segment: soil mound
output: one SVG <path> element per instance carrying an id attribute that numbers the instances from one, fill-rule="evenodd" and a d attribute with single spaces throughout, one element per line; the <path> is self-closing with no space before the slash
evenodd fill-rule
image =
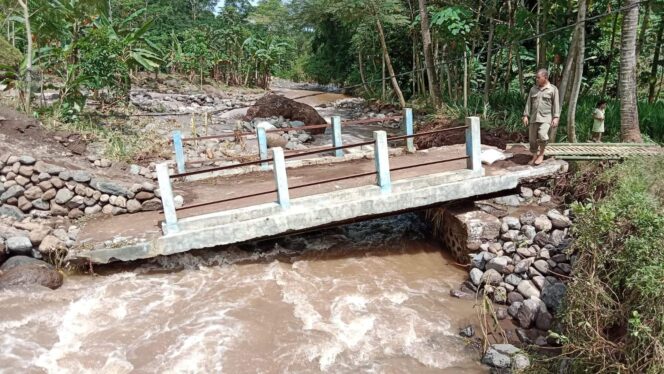
<path id="1" fill-rule="evenodd" d="M 425 149 L 442 146 L 458 144 L 465 144 L 465 129 L 460 129 L 447 132 L 438 133 L 417 137 L 415 141 L 418 149 Z M 508 143 L 528 142 L 525 134 L 521 133 L 511 133 L 502 128 L 498 128 L 482 129 L 481 134 L 481 144 L 488 145 L 504 149 Z M 463 121 L 444 118 L 438 118 L 431 122 L 426 124 L 417 131 L 420 132 L 428 132 L 448 128 L 461 126 L 465 125 Z"/>
<path id="2" fill-rule="evenodd" d="M 245 121 L 251 121 L 255 118 L 283 117 L 292 121 L 300 121 L 307 125 L 322 125 L 327 123 L 324 118 L 320 116 L 314 108 L 306 104 L 297 102 L 293 100 L 276 94 L 268 93 L 257 101 L 253 106 L 249 108 L 245 117 Z M 312 134 L 323 134 L 325 129 L 317 129 L 309 131 Z"/>

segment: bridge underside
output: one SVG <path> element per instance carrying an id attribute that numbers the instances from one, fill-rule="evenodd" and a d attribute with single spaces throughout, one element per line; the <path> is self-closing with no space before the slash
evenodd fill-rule
<path id="1" fill-rule="evenodd" d="M 467 198 L 511 190 L 517 187 L 521 180 L 551 176 L 567 169 L 565 161 L 550 160 L 538 167 L 524 166 L 515 166 L 504 169 L 488 169 L 480 173 L 469 170 L 460 170 L 421 176 L 393 182 L 391 193 L 381 193 L 380 188 L 374 185 L 358 187 L 292 199 L 290 208 L 284 210 L 276 203 L 268 203 L 186 218 L 178 221 L 179 232 L 148 239 L 127 245 L 120 243 L 110 248 L 81 251 L 69 255 L 72 260 L 86 260 L 96 263 L 106 263 L 114 261 L 128 261 L 178 253 L 198 249 L 232 244 L 314 229 L 339 223 L 420 208 Z"/>

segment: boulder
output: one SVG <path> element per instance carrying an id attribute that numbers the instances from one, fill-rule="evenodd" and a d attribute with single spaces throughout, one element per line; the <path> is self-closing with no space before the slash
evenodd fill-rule
<path id="1" fill-rule="evenodd" d="M 50 233 L 51 229 L 50 227 L 46 226 L 39 226 L 41 227 L 35 229 L 31 231 L 29 235 L 29 239 L 32 244 L 36 246 L 40 244 L 46 236 Z"/>
<path id="2" fill-rule="evenodd" d="M 5 192 L 0 195 L 0 203 L 2 203 L 12 198 L 17 198 L 22 195 L 25 190 L 23 186 L 17 185 L 13 185 L 5 190 Z"/>
<path id="3" fill-rule="evenodd" d="M 480 210 L 476 210 L 473 206 L 455 206 L 444 209 L 442 222 L 442 240 L 445 245 L 451 252 L 456 260 L 465 263 L 467 260 L 469 252 L 477 251 L 482 243 L 495 240 L 500 235 L 500 228 L 501 224 L 499 219 Z"/>
<path id="4" fill-rule="evenodd" d="M 514 270 L 514 273 L 518 273 L 518 274 L 526 272 L 530 267 L 534 261 L 535 259 L 532 257 L 521 260 L 517 263 Z"/>
<path id="5" fill-rule="evenodd" d="M 146 211 L 154 211 L 158 210 L 162 208 L 161 200 L 156 198 L 154 199 L 148 200 L 142 203 L 141 206 L 141 210 Z"/>
<path id="6" fill-rule="evenodd" d="M 0 289 L 5 288 L 25 286 L 37 285 L 55 289 L 59 288 L 63 282 L 63 277 L 61 273 L 52 269 L 45 265 L 33 263 L 16 266 L 4 271 L 0 275 Z"/>
<path id="7" fill-rule="evenodd" d="M 528 298 L 533 296 L 539 298 L 540 296 L 540 292 L 537 288 L 533 283 L 533 282 L 529 280 L 525 280 L 521 282 L 520 282 L 518 286 L 517 287 L 518 292 L 522 294 L 525 298 Z"/>
<path id="8" fill-rule="evenodd" d="M 507 296 L 508 305 L 509 304 L 511 305 L 518 302 L 523 302 L 524 298 L 523 297 L 520 293 L 516 292 L 509 292 Z"/>
<path id="9" fill-rule="evenodd" d="M 25 236 L 15 236 L 7 238 L 5 245 L 8 253 L 15 255 L 30 255 L 32 252 L 32 244 L 29 238 Z"/>
<path id="10" fill-rule="evenodd" d="M 503 224 L 507 224 L 508 228 L 514 230 L 518 230 L 521 228 L 521 224 L 518 218 L 510 216 L 507 216 L 502 218 L 502 222 Z"/>
<path id="11" fill-rule="evenodd" d="M 308 125 L 320 125 L 327 124 L 324 118 L 320 116 L 314 108 L 306 104 L 297 102 L 293 100 L 276 94 L 268 93 L 257 101 L 253 106 L 248 109 L 244 120 L 248 122 L 255 118 L 282 117 L 294 121 L 301 121 Z M 325 128 L 309 132 L 313 134 L 324 134 Z"/>
<path id="12" fill-rule="evenodd" d="M 548 218 L 548 217 L 544 215 L 539 215 L 535 220 L 534 225 L 537 231 L 542 231 L 547 232 L 551 230 L 553 226 L 551 222 Z"/>
<path id="13" fill-rule="evenodd" d="M 34 157 L 27 155 L 23 155 L 18 158 L 18 162 L 19 162 L 24 165 L 31 165 L 35 164 L 36 160 Z"/>
<path id="14" fill-rule="evenodd" d="M 530 361 L 528 357 L 524 354 L 517 354 L 512 357 L 512 363 L 511 368 L 517 372 L 520 372 L 526 369 L 530 366 Z"/>
<path id="15" fill-rule="evenodd" d="M 544 275 L 545 275 L 548 273 L 549 269 L 549 265 L 546 260 L 538 260 L 534 262 L 533 265 L 537 270 L 539 272 Z"/>
<path id="16" fill-rule="evenodd" d="M 39 198 L 42 196 L 43 192 L 41 188 L 37 186 L 33 186 L 24 191 L 24 196 L 29 199 L 34 200 Z"/>
<path id="17" fill-rule="evenodd" d="M 508 265 L 512 262 L 510 258 L 505 256 L 499 256 L 490 260 L 485 266 L 485 270 L 493 269 L 497 271 L 502 274 L 504 274 L 508 273 Z"/>
<path id="18" fill-rule="evenodd" d="M 38 160 L 34 166 L 34 169 L 39 173 L 45 173 L 51 175 L 57 175 L 62 172 L 66 170 L 65 168 L 60 166 L 46 163 Z"/>
<path id="19" fill-rule="evenodd" d="M 114 182 L 97 178 L 93 178 L 90 182 L 90 186 L 104 194 L 113 195 L 123 196 L 127 196 L 131 193 L 128 189 Z"/>
<path id="20" fill-rule="evenodd" d="M 541 299 L 548 308 L 552 310 L 556 313 L 559 312 L 563 300 L 566 292 L 566 288 L 565 284 L 560 282 L 555 282 L 557 283 L 547 284 L 543 289 L 541 295 Z"/>
<path id="21" fill-rule="evenodd" d="M 530 225 L 523 225 L 521 229 L 521 231 L 526 238 L 527 239 L 532 241 L 536 235 L 536 231 L 537 232 L 535 227 Z"/>
<path id="22" fill-rule="evenodd" d="M 66 250 L 66 246 L 63 241 L 59 238 L 53 235 L 47 235 L 42 241 L 38 248 L 39 252 L 43 255 L 48 255 L 59 252 L 59 251 Z"/>
<path id="23" fill-rule="evenodd" d="M 70 191 L 69 189 L 63 188 L 58 191 L 55 197 L 55 203 L 60 204 L 65 204 L 69 202 L 75 195 L 74 192 Z"/>
<path id="24" fill-rule="evenodd" d="M 492 367 L 499 368 L 506 368 L 510 367 L 511 363 L 511 358 L 507 355 L 503 354 L 492 348 L 489 348 L 485 354 L 482 359 L 482 363 L 483 363 Z"/>
<path id="25" fill-rule="evenodd" d="M 552 224 L 553 228 L 559 229 L 563 229 L 569 227 L 572 223 L 570 219 L 558 211 L 554 209 L 547 212 L 547 216 L 550 220 Z"/>
<path id="26" fill-rule="evenodd" d="M 482 271 L 477 268 L 472 268 L 469 274 L 469 275 L 472 282 L 475 286 L 479 286 L 481 284 L 481 280 L 483 273 Z"/>
<path id="27" fill-rule="evenodd" d="M 16 255 L 18 256 L 13 256 L 7 259 L 0 267 L 0 271 L 4 272 L 12 268 L 28 264 L 34 264 L 48 267 L 49 269 L 53 269 L 53 266 L 43 261 L 31 257 L 20 255 Z"/>
<path id="28" fill-rule="evenodd" d="M 501 275 L 496 270 L 492 269 L 490 269 L 482 274 L 480 282 L 485 284 L 494 285 L 499 285 L 502 281 L 503 280 Z"/>
<path id="29" fill-rule="evenodd" d="M 529 328 L 536 320 L 539 309 L 539 301 L 532 299 L 524 300 L 517 313 L 517 318 L 521 327 L 525 328 Z"/>
<path id="30" fill-rule="evenodd" d="M 9 205 L 3 205 L 1 206 L 0 207 L 0 216 L 7 216 L 13 218 L 17 220 L 23 219 L 26 215 L 17 207 Z"/>

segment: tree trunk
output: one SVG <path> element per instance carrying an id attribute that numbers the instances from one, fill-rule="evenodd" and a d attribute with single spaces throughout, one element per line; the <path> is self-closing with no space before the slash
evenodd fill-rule
<path id="1" fill-rule="evenodd" d="M 614 53 L 615 49 L 614 46 L 615 38 L 617 27 L 619 13 L 616 13 L 614 16 L 612 28 L 612 32 L 609 47 L 609 58 L 606 65 L 606 69 L 605 76 L 603 84 L 601 97 L 605 97 L 608 83 L 609 75 L 614 57 Z M 621 1 L 618 1 L 618 9 L 621 5 Z"/>
<path id="2" fill-rule="evenodd" d="M 358 52 L 358 63 L 359 71 L 363 87 L 365 91 L 365 92 L 370 93 L 370 91 L 367 85 L 364 72 L 363 61 L 362 54 L 361 50 L 359 51 Z"/>
<path id="3" fill-rule="evenodd" d="M 385 55 L 383 52 L 382 57 L 382 82 L 381 99 L 384 100 L 386 99 L 386 70 Z"/>
<path id="4" fill-rule="evenodd" d="M 436 73 L 435 72 L 435 68 L 431 45 L 431 34 L 429 28 L 429 23 L 425 0 L 419 0 L 419 9 L 421 21 L 421 30 L 424 54 L 430 94 L 435 108 L 440 107 L 441 103 L 439 95 L 440 95 L 440 89 Z"/>
<path id="5" fill-rule="evenodd" d="M 664 29 L 664 20 L 660 20 L 659 28 L 656 39 L 656 43 L 651 70 L 651 73 L 649 79 L 649 87 L 648 102 L 653 103 L 655 99 L 655 90 L 658 78 L 658 68 L 661 63 L 660 58 L 662 40 Z"/>
<path id="6" fill-rule="evenodd" d="M 642 142 L 639 124 L 637 97 L 636 62 L 637 58 L 636 53 L 636 42 L 639 13 L 639 0 L 627 0 L 625 4 L 629 7 L 624 12 L 621 40 L 620 77 L 619 83 L 620 87 L 621 136 L 623 142 Z"/>
<path id="7" fill-rule="evenodd" d="M 524 81 L 523 72 L 522 62 L 520 56 L 520 47 L 516 45 L 516 52 L 515 56 L 517 64 L 518 74 L 519 85 L 520 95 L 523 98 L 525 94 L 525 85 Z"/>
<path id="8" fill-rule="evenodd" d="M 487 56 L 485 72 L 485 78 L 484 95 L 483 99 L 484 103 L 484 108 L 483 112 L 486 117 L 489 106 L 489 95 L 491 87 L 492 65 L 492 54 L 494 31 L 494 22 L 492 17 L 489 22 L 489 33 L 487 51 Z M 490 12 L 491 15 L 493 12 Z"/>
<path id="9" fill-rule="evenodd" d="M 574 72 L 574 63 L 576 60 L 577 48 L 576 50 L 578 35 L 576 27 L 573 33 L 572 39 L 563 71 L 563 75 L 559 89 L 560 101 L 560 105 L 564 106 L 567 98 L 568 84 L 572 80 Z"/>
<path id="10" fill-rule="evenodd" d="M 406 105 L 406 103 L 403 94 L 399 86 L 392 64 L 387 48 L 385 37 L 381 21 L 377 17 L 376 24 L 378 29 L 382 48 L 385 59 L 386 66 L 390 75 L 393 88 L 399 100 L 400 105 L 403 109 Z"/>
<path id="11" fill-rule="evenodd" d="M 464 109 L 467 109 L 468 105 L 467 101 L 468 97 L 468 66 L 467 53 L 466 48 L 467 50 L 467 46 L 464 42 L 464 72 L 463 93 L 463 103 Z"/>
<path id="12" fill-rule="evenodd" d="M 575 123 L 576 107 L 583 75 L 585 44 L 585 22 L 587 6 L 587 0 L 579 0 L 578 7 L 577 29 L 576 54 L 575 70 L 574 77 L 568 110 L 567 125 L 567 132 L 568 142 L 576 142 L 576 128 Z"/>
<path id="13" fill-rule="evenodd" d="M 27 43 L 26 60 L 26 74 L 25 81 L 26 85 L 25 92 L 25 109 L 28 114 L 30 114 L 31 108 L 32 82 L 31 74 L 32 72 L 32 37 L 29 17 L 28 0 L 18 0 L 19 4 L 23 9 Z"/>

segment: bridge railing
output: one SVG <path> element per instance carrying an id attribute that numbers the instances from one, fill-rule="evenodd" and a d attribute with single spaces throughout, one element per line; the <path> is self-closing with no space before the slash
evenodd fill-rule
<path id="1" fill-rule="evenodd" d="M 482 172 L 480 155 L 481 151 L 480 128 L 480 122 L 478 117 L 467 117 L 465 126 L 454 127 L 431 131 L 392 137 L 387 137 L 386 131 L 374 131 L 374 140 L 370 141 L 350 144 L 297 154 L 285 155 L 282 148 L 272 148 L 272 157 L 245 163 L 183 173 L 173 175 L 169 175 L 167 162 L 157 165 L 157 173 L 165 220 L 163 224 L 165 234 L 178 232 L 177 217 L 177 212 L 199 208 L 254 197 L 273 194 L 277 194 L 277 203 L 284 209 L 290 208 L 290 191 L 311 186 L 374 175 L 376 176 L 376 184 L 382 193 L 390 194 L 392 190 L 391 173 L 402 170 L 462 160 L 467 160 L 466 168 L 476 172 Z M 253 165 L 261 163 L 272 163 L 275 182 L 275 188 L 250 194 L 175 208 L 171 182 L 171 178 L 181 178 L 197 174 Z M 355 174 L 291 186 L 289 186 L 285 159 L 302 156 L 308 153 L 337 150 L 363 146 L 374 144 L 375 167 L 374 171 Z M 466 155 L 462 157 L 449 158 L 430 162 L 391 168 L 389 162 L 388 141 L 409 140 L 422 136 L 460 130 L 465 128 L 466 142 Z"/>
<path id="2" fill-rule="evenodd" d="M 404 108 L 404 116 L 393 116 L 381 118 L 375 118 L 359 120 L 344 121 L 338 116 L 332 116 L 332 124 L 312 125 L 307 125 L 299 127 L 287 127 L 268 129 L 264 127 L 265 122 L 259 123 L 254 132 L 243 132 L 237 131 L 230 133 L 198 137 L 183 137 L 181 131 L 173 131 L 172 137 L 169 141 L 173 147 L 174 157 L 178 173 L 182 174 L 187 172 L 187 164 L 193 164 L 187 162 L 184 150 L 184 143 L 208 140 L 234 138 L 255 135 L 258 143 L 259 157 L 263 160 L 268 159 L 268 147 L 267 134 L 274 132 L 299 131 L 318 129 L 323 129 L 332 127 L 332 145 L 336 147 L 342 145 L 342 127 L 346 126 L 368 124 L 399 120 L 403 119 L 403 128 L 406 135 L 413 134 L 413 117 L 411 108 Z M 414 146 L 411 140 L 407 145 L 408 152 L 414 152 Z M 344 157 L 343 150 L 338 150 L 334 153 L 338 157 Z M 260 164 L 264 170 L 267 168 L 267 162 L 265 161 Z M 207 162 L 222 161 L 220 160 L 205 160 Z"/>

